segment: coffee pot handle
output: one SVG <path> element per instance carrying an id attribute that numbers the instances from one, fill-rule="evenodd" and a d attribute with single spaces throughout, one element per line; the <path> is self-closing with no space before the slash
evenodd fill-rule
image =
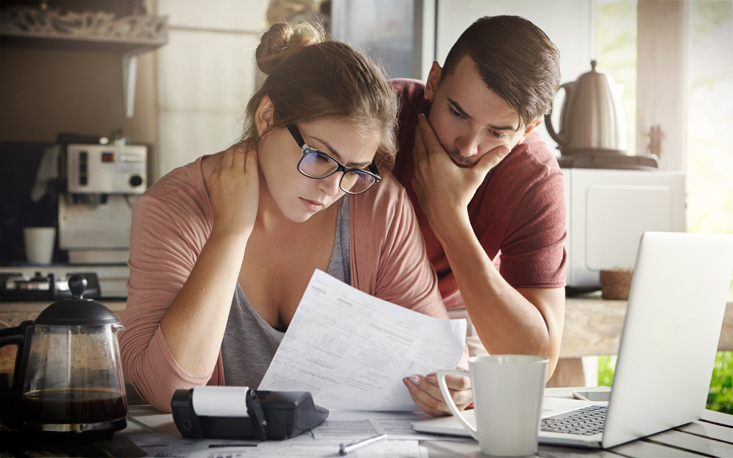
<path id="1" fill-rule="evenodd" d="M 30 335 L 29 330 L 32 330 L 33 321 L 24 321 L 19 326 L 2 329 L 0 331 L 0 348 L 9 345 L 17 345 L 17 349 L 12 379 L 12 387 L 9 394 L 3 393 L 3 401 L 0 410 L 0 417 L 2 417 L 5 424 L 11 427 L 15 427 L 18 420 L 18 414 L 19 402 L 22 390 L 21 383 L 25 370 L 26 339 L 30 339 Z"/>
<path id="2" fill-rule="evenodd" d="M 22 353 L 21 350 L 25 340 L 25 333 L 26 325 L 32 325 L 33 321 L 25 321 L 19 326 L 0 329 L 0 348 L 9 345 L 18 345 L 18 354 Z"/>
<path id="3" fill-rule="evenodd" d="M 23 356 L 25 353 L 25 348 L 26 340 L 31 338 L 29 331 L 32 327 L 34 323 L 33 321 L 24 321 L 19 326 L 2 329 L 0 331 L 0 348 L 1 348 L 7 345 L 17 345 L 16 357 L 14 371 L 14 379 L 18 378 L 20 366 L 22 365 Z"/>
<path id="4" fill-rule="evenodd" d="M 545 115 L 545 122 L 548 132 L 553 140 L 557 142 L 560 147 L 565 146 L 567 140 L 564 135 L 557 133 L 552 124 L 552 109 L 551 112 Z M 570 109 L 571 103 L 570 103 L 573 93 L 573 89 L 575 85 L 575 82 L 569 82 L 561 85 L 558 89 L 558 94 L 561 89 L 565 89 L 565 98 L 563 102 L 563 106 L 560 113 L 561 123 L 566 110 Z M 563 122 L 560 126 L 561 132 L 565 127 Z"/>

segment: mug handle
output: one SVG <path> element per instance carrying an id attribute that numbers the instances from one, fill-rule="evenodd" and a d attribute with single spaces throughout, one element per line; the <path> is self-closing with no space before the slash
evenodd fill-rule
<path id="1" fill-rule="evenodd" d="M 468 422 L 462 414 L 458 411 L 457 407 L 452 398 L 446 384 L 445 379 L 446 375 L 452 375 L 469 376 L 470 372 L 466 370 L 445 370 L 443 371 L 438 371 L 437 376 L 438 384 L 444 399 L 449 408 L 454 416 L 458 419 L 460 423 L 467 432 L 469 432 L 474 439 L 478 440 L 478 432 L 476 428 Z"/>

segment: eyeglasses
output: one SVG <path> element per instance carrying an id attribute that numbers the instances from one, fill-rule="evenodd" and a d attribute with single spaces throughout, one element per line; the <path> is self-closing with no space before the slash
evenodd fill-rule
<path id="1" fill-rule="evenodd" d="M 347 167 L 331 156 L 306 145 L 301 134 L 296 126 L 293 124 L 288 126 L 288 129 L 303 153 L 298 165 L 299 172 L 307 177 L 315 179 L 320 179 L 325 178 L 339 172 L 344 172 L 339 183 L 340 188 L 346 193 L 355 195 L 360 194 L 370 189 L 373 185 L 381 180 L 376 166 L 373 161 L 368 167 L 369 172 L 361 169 Z"/>

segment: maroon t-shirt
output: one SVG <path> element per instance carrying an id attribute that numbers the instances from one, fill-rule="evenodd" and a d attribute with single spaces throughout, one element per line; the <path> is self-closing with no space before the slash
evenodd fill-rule
<path id="1" fill-rule="evenodd" d="M 564 286 L 566 254 L 563 244 L 566 234 L 566 210 L 563 175 L 554 156 L 537 132 L 532 132 L 521 144 L 517 145 L 501 163 L 489 172 L 468 206 L 469 218 L 480 243 L 499 270 L 504 279 L 515 288 L 551 288 Z M 465 307 L 442 246 L 434 234 L 420 205 L 412 186 L 414 137 L 419 113 L 427 113 L 430 103 L 424 96 L 424 84 L 418 80 L 396 79 L 390 81 L 400 99 L 398 134 L 399 149 L 393 174 L 403 184 L 413 204 L 426 245 L 428 256 L 438 275 L 439 287 L 446 307 L 450 309 Z"/>

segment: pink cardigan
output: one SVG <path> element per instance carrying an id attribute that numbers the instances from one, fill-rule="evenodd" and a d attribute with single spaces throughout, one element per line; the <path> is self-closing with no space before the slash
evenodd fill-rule
<path id="1" fill-rule="evenodd" d="M 175 390 L 204 385 L 224 385 L 224 375 L 221 352 L 211 376 L 191 376 L 176 363 L 164 338 L 159 324 L 167 309 L 183 286 L 211 232 L 213 219 L 210 201 L 205 187 L 200 159 L 172 171 L 153 185 L 134 205 L 132 224 L 127 307 L 121 315 L 125 329 L 119 336 L 124 373 L 142 397 L 159 410 L 170 411 L 170 400 Z M 415 311 L 441 318 L 448 318 L 437 286 L 437 277 L 427 258 L 424 244 L 410 201 L 401 185 L 387 173 L 378 185 L 362 195 L 350 196 L 350 219 L 351 285 L 364 292 Z"/>

